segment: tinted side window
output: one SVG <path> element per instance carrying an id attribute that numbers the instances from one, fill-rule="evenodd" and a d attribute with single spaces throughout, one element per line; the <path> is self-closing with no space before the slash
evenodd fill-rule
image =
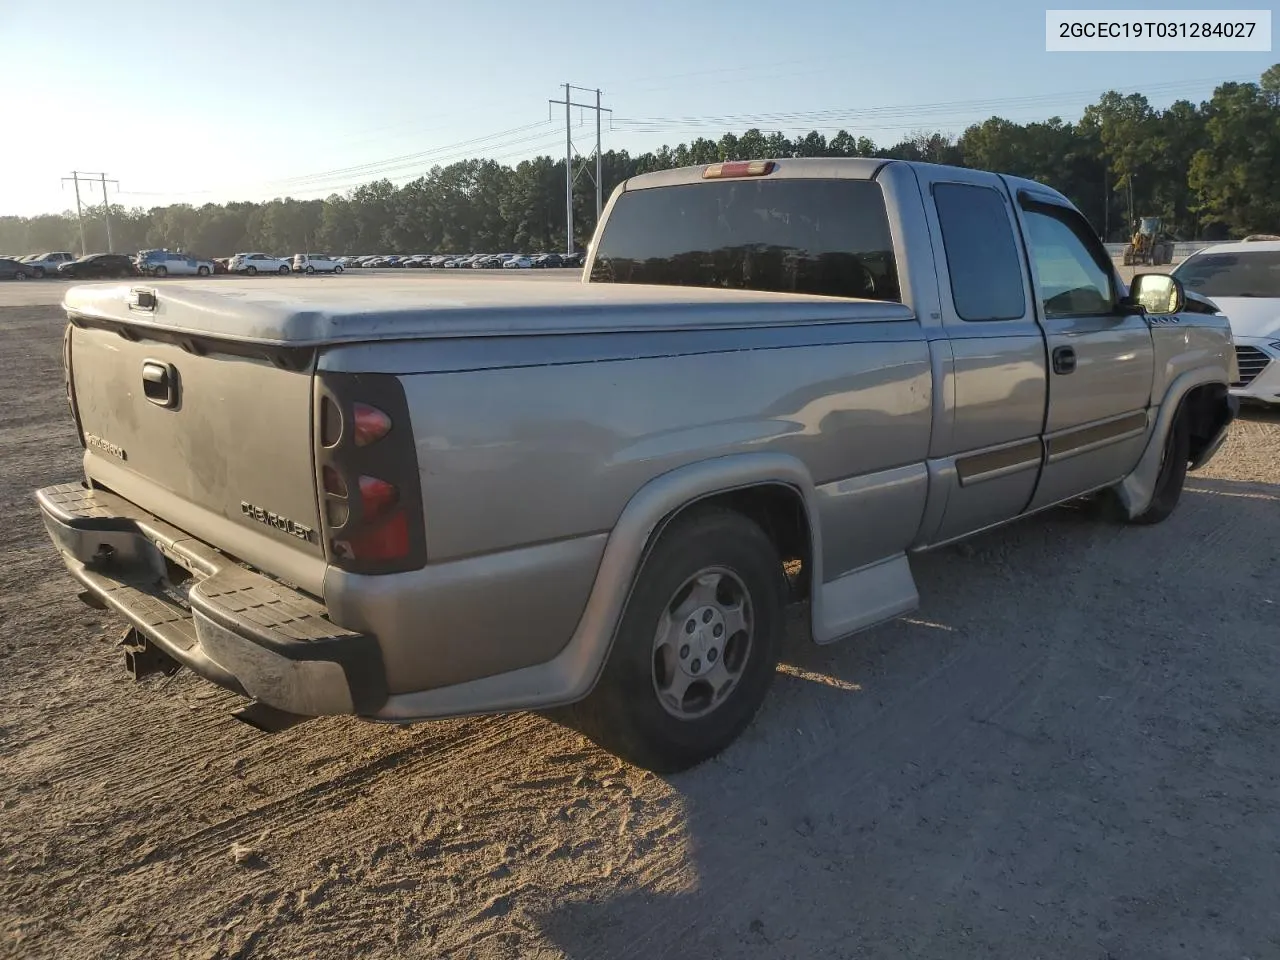
<path id="1" fill-rule="evenodd" d="M 1024 206 L 1024 222 L 1027 228 L 1029 249 L 1036 269 L 1045 318 L 1106 315 L 1114 310 L 1115 298 L 1111 272 L 1096 255 L 1092 239 L 1084 222 L 1070 211 L 1049 206 Z"/>
<path id="2" fill-rule="evenodd" d="M 961 319 L 968 321 L 1010 320 L 1025 316 L 1026 304 L 1018 251 L 1004 200 L 994 189 L 966 184 L 940 183 L 934 187 L 934 198 L 939 220 L 954 304 Z"/>
<path id="3" fill-rule="evenodd" d="M 798 293 L 899 301 L 899 285 L 884 199 L 880 186 L 874 182 L 833 179 L 734 179 L 627 191 L 618 197 L 600 239 L 590 279 L 594 282 L 661 284 Z"/>

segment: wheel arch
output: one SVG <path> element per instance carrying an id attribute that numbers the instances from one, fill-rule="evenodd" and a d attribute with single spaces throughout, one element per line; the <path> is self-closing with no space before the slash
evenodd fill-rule
<path id="1" fill-rule="evenodd" d="M 799 527 L 782 525 L 779 518 L 788 503 L 800 505 L 808 534 L 809 572 L 806 583 L 816 617 L 821 600 L 821 534 L 813 480 L 804 464 L 792 456 L 774 453 L 746 453 L 717 457 L 682 466 L 649 480 L 630 498 L 608 536 L 589 595 L 571 639 L 552 660 L 502 674 L 393 698 L 376 718 L 394 721 L 563 706 L 586 697 L 596 685 L 606 662 L 642 564 L 671 520 L 697 505 L 734 503 L 744 512 L 772 524 L 776 536 L 795 538 Z M 780 541 L 794 547 L 795 540 Z"/>
<path id="2" fill-rule="evenodd" d="M 1234 406 L 1220 369 L 1211 365 L 1184 371 L 1170 383 L 1157 409 L 1147 445 L 1136 467 L 1115 488 L 1117 499 L 1130 518 L 1138 516 L 1150 505 L 1160 470 L 1161 454 L 1176 418 L 1185 410 L 1192 416 L 1192 468 L 1203 465 L 1219 446 L 1234 415 Z"/>

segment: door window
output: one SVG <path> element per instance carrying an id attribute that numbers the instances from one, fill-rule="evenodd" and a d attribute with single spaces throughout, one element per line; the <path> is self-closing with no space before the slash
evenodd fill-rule
<path id="1" fill-rule="evenodd" d="M 1113 312 L 1116 301 L 1111 269 L 1103 264 L 1084 222 L 1069 210 L 1039 205 L 1024 207 L 1023 218 L 1027 228 L 1030 252 L 1036 268 L 1045 318 L 1104 315 Z"/>

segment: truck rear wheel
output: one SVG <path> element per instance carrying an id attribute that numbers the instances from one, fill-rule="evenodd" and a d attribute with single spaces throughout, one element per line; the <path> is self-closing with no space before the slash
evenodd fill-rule
<path id="1" fill-rule="evenodd" d="M 775 673 L 784 632 L 785 581 L 778 552 L 760 527 L 737 512 L 714 508 L 676 519 L 662 535 L 638 576 L 603 674 L 589 697 L 569 710 L 574 725 L 602 746 L 639 765 L 663 774 L 687 769 L 716 755 L 740 735 L 757 713 Z"/>

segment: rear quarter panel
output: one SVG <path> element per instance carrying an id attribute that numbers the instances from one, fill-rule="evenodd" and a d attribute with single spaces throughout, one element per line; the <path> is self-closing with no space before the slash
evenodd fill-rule
<path id="1" fill-rule="evenodd" d="M 928 347 L 917 324 L 912 321 L 795 327 L 780 335 L 789 346 L 745 350 L 743 340 L 761 332 L 722 331 L 717 344 L 682 353 L 679 334 L 648 343 L 649 356 L 609 355 L 607 343 L 596 362 L 555 363 L 555 338 L 538 338 L 550 361 L 534 366 L 413 374 L 403 378 L 418 444 L 430 560 L 436 562 L 610 530 L 633 494 L 652 478 L 688 463 L 748 451 L 783 452 L 807 465 L 820 494 L 826 579 L 903 548 L 917 530 L 925 494 L 924 467 L 931 427 L 932 385 Z M 428 365 L 430 345 L 401 346 L 421 351 Z"/>

